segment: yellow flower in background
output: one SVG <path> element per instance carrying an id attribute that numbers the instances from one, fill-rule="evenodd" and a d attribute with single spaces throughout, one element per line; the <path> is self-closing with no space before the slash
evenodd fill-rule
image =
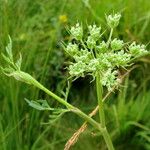
<path id="1" fill-rule="evenodd" d="M 22 41 L 27 40 L 28 36 L 26 33 L 23 33 L 19 35 L 18 40 Z"/>
<path id="2" fill-rule="evenodd" d="M 59 21 L 62 23 L 65 23 L 69 20 L 68 19 L 67 15 L 60 15 L 59 17 Z"/>

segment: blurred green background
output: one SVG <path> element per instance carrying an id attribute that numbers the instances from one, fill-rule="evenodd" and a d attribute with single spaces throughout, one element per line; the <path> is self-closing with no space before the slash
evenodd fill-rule
<path id="1" fill-rule="evenodd" d="M 67 42 L 69 37 L 66 29 L 77 22 L 81 22 L 85 26 L 89 24 L 95 23 L 102 26 L 103 30 L 107 29 L 105 22 L 105 15 L 114 12 L 121 12 L 122 16 L 120 24 L 113 35 L 127 41 L 136 41 L 148 45 L 146 49 L 149 49 L 150 21 L 150 0 L 59 0 L 0 0 L 0 51 L 3 53 L 8 42 L 8 35 L 11 36 L 13 43 L 13 52 L 17 55 L 20 51 L 23 56 L 22 70 L 26 71 L 35 77 L 39 81 L 58 95 L 63 96 L 63 91 L 66 91 L 68 74 L 65 68 L 68 61 L 68 57 L 63 50 L 61 46 L 62 41 Z M 0 71 L 0 150 L 62 150 L 66 142 L 77 129 L 82 125 L 83 121 L 75 115 L 68 113 L 56 122 L 52 124 L 49 123 L 49 112 L 38 111 L 28 106 L 24 98 L 35 100 L 40 99 L 46 99 L 52 107 L 59 107 L 60 105 L 54 101 L 44 93 L 33 87 L 16 81 L 5 76 Z M 112 94 L 109 98 L 106 105 L 106 113 L 107 125 L 111 134 L 114 144 L 117 150 L 150 150 L 150 105 L 150 56 L 137 61 L 138 66 L 125 80 L 124 84 L 118 92 Z M 69 96 L 69 102 L 88 113 L 96 106 L 95 88 L 93 83 L 90 83 L 91 79 L 87 77 L 83 79 L 81 78 L 71 84 Z M 72 150 L 107 150 L 105 144 L 99 133 L 89 127 L 80 137 L 77 143 L 73 146 Z M 1 66 L 3 63 L 1 56 L 0 57 Z"/>

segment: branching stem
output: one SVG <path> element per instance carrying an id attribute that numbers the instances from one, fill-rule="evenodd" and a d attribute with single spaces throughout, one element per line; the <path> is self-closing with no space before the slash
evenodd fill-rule
<path id="1" fill-rule="evenodd" d="M 30 77 L 30 83 L 40 89 L 46 93 L 50 96 L 52 97 L 60 103 L 67 107 L 68 109 L 76 114 L 92 125 L 94 127 L 100 131 L 101 132 L 103 132 L 103 129 L 100 124 L 93 119 L 88 115 L 83 112 L 79 109 L 70 104 L 66 101 L 49 90 L 36 80 L 31 76 L 29 74 L 22 72 L 21 73 L 27 76 L 27 74 L 29 79 Z"/>
<path id="2" fill-rule="evenodd" d="M 105 119 L 103 106 L 102 97 L 102 86 L 100 82 L 100 74 L 98 74 L 96 79 L 97 91 L 98 100 L 100 111 L 101 124 L 100 124 L 94 120 L 89 116 L 87 115 L 79 109 L 70 104 L 66 101 L 55 94 L 46 88 L 36 80 L 32 77 L 31 76 L 32 81 L 32 84 L 38 88 L 42 90 L 49 95 L 59 102 L 64 105 L 73 112 L 85 120 L 89 123 L 95 128 L 99 130 L 102 134 L 104 138 L 108 148 L 108 150 L 114 150 L 113 145 L 107 130 L 105 124 Z"/>

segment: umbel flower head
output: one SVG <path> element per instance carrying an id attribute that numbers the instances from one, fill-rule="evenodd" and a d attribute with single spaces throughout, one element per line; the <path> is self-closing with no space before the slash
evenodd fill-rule
<path id="1" fill-rule="evenodd" d="M 108 90 L 111 90 L 113 86 L 118 84 L 119 82 L 118 77 L 117 79 L 119 67 L 123 67 L 124 68 L 132 64 L 133 64 L 132 60 L 148 53 L 146 49 L 145 45 L 138 45 L 134 42 L 128 46 L 124 41 L 116 38 L 111 38 L 112 34 L 110 31 L 110 35 L 107 41 L 102 40 L 101 27 L 99 26 L 93 25 L 89 25 L 88 28 L 88 33 L 84 34 L 87 36 L 84 36 L 83 30 L 82 26 L 78 23 L 73 27 L 71 27 L 70 34 L 71 32 L 71 37 L 75 39 L 75 40 L 69 42 L 69 44 L 64 48 L 67 53 L 73 58 L 73 63 L 72 61 L 68 68 L 70 76 L 76 79 L 79 77 L 83 77 L 86 75 L 92 75 L 94 79 L 97 74 L 100 74 L 100 81 L 102 85 L 107 87 Z M 117 14 L 113 15 L 107 15 L 106 19 L 108 26 L 112 29 L 118 26 L 121 16 L 121 14 Z"/>

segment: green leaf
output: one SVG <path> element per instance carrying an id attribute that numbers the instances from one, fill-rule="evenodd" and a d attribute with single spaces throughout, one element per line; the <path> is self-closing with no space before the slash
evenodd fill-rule
<path id="1" fill-rule="evenodd" d="M 65 113 L 71 111 L 67 109 L 57 108 L 59 109 L 54 109 L 51 115 L 49 115 L 50 120 L 49 121 L 50 124 L 54 123 L 62 117 Z"/>
<path id="2" fill-rule="evenodd" d="M 49 106 L 46 100 L 41 100 L 35 101 L 31 100 L 31 101 L 25 98 L 25 100 L 29 105 L 30 106 L 38 110 L 55 110 Z"/>
<path id="3" fill-rule="evenodd" d="M 10 36 L 8 36 L 9 38 L 9 42 L 7 46 L 6 47 L 6 51 L 11 61 L 12 60 L 13 61 L 12 46 L 12 41 Z"/>
<path id="4" fill-rule="evenodd" d="M 20 57 L 19 58 L 15 64 L 18 69 L 19 70 L 20 70 L 22 61 L 22 57 L 21 53 L 19 53 Z"/>
<path id="5" fill-rule="evenodd" d="M 54 109 L 56 108 L 51 108 L 47 102 L 46 100 L 39 100 L 35 101 L 31 100 L 31 101 L 25 98 L 25 100 L 29 105 L 30 106 L 38 110 L 51 110 L 52 112 L 51 116 L 50 114 L 49 117 L 50 119 L 48 123 L 52 124 L 53 123 L 55 122 L 62 117 L 65 113 L 71 111 L 67 109 L 58 108 Z"/>
<path id="6" fill-rule="evenodd" d="M 6 75 L 9 76 L 14 70 L 14 69 L 9 67 L 5 68 L 1 67 L 2 72 Z"/>
<path id="7" fill-rule="evenodd" d="M 12 62 L 9 57 L 8 57 L 2 53 L 3 54 L 1 54 L 3 58 L 7 63 L 12 64 Z"/>

